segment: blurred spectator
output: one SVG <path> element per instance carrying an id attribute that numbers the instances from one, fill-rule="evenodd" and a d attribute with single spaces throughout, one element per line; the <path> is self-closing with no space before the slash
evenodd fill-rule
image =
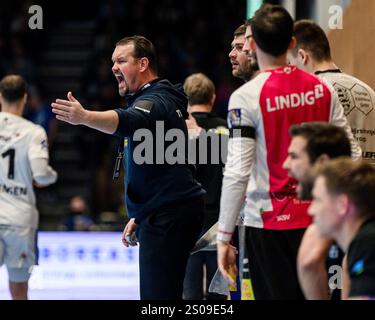
<path id="1" fill-rule="evenodd" d="M 73 197 L 70 202 L 69 211 L 68 215 L 64 221 L 65 231 L 90 231 L 94 226 L 94 222 L 89 213 L 88 212 L 88 207 L 86 202 L 83 197 L 78 195 Z"/>
<path id="2" fill-rule="evenodd" d="M 49 148 L 52 149 L 52 146 L 57 133 L 57 122 L 49 104 L 44 103 L 39 93 L 37 88 L 34 86 L 30 86 L 28 90 L 28 101 L 25 112 L 25 118 L 31 121 L 36 124 L 41 125 L 46 131 L 48 138 L 49 144 Z"/>
<path id="3" fill-rule="evenodd" d="M 26 81 L 31 82 L 35 79 L 35 73 L 34 69 L 33 64 L 26 54 L 25 49 L 20 40 L 14 37 L 11 42 L 12 52 L 12 56 L 13 60 L 7 73 L 16 73 L 22 75 Z"/>
<path id="4" fill-rule="evenodd" d="M 2 33 L 0 33 L 0 74 L 3 75 L 5 74 L 7 69 L 7 65 L 9 64 L 8 58 L 6 53 L 7 49 L 7 47 L 5 39 Z"/>
<path id="5" fill-rule="evenodd" d="M 102 231 L 122 231 L 124 227 L 124 217 L 120 216 L 119 212 L 105 211 L 100 213 L 95 228 L 95 230 Z"/>

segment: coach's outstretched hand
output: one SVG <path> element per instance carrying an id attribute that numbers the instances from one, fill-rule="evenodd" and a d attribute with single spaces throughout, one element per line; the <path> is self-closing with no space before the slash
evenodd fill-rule
<path id="1" fill-rule="evenodd" d="M 74 125 L 85 124 L 87 119 L 88 113 L 82 106 L 79 101 L 74 98 L 71 92 L 68 92 L 67 96 L 68 100 L 56 99 L 56 103 L 52 103 L 52 112 L 56 114 L 56 119 L 67 122 Z"/>

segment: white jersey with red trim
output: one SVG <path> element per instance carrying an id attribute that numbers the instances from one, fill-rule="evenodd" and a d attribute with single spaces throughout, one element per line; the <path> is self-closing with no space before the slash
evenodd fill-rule
<path id="1" fill-rule="evenodd" d="M 311 217 L 306 213 L 310 202 L 300 201 L 296 198 L 296 181 L 288 176 L 288 172 L 281 167 L 287 156 L 287 150 L 290 143 L 289 129 L 292 125 L 315 121 L 330 122 L 345 129 L 351 141 L 353 155 L 357 158 L 361 156 L 361 151 L 352 134 L 343 110 L 332 86 L 315 76 L 307 73 L 295 67 L 283 67 L 260 73 L 256 78 L 245 84 L 233 93 L 230 99 L 228 114 L 228 124 L 231 131 L 231 138 L 228 145 L 228 155 L 224 175 L 221 200 L 221 209 L 219 223 L 218 240 L 229 242 L 246 192 L 246 199 L 244 223 L 247 226 L 275 230 L 284 230 L 306 228 L 311 222 Z"/>
<path id="2" fill-rule="evenodd" d="M 367 162 L 375 165 L 375 93 L 373 89 L 365 83 L 358 79 L 350 75 L 343 73 L 337 69 L 318 72 L 318 76 L 329 81 L 332 84 L 336 91 L 354 135 L 362 149 L 362 159 Z"/>
<path id="3" fill-rule="evenodd" d="M 49 159 L 46 131 L 40 126 L 20 117 L 10 113 L 0 112 L 0 213 L 0 224 L 13 225 L 29 227 L 36 229 L 38 225 L 38 214 L 33 186 L 33 174 L 30 162 L 34 159 Z"/>

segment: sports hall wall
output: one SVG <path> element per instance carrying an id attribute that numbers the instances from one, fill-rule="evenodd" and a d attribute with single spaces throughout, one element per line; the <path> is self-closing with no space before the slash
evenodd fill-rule
<path id="1" fill-rule="evenodd" d="M 375 11 L 375 1 L 371 0 L 353 0 L 344 13 L 343 24 L 343 29 L 330 30 L 329 37 L 334 60 L 342 70 L 357 77 L 367 83 L 373 88 L 375 88 L 375 21 L 374 17 Z"/>

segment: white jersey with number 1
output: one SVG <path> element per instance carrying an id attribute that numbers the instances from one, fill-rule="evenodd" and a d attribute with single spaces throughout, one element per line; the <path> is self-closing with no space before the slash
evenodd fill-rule
<path id="1" fill-rule="evenodd" d="M 46 133 L 42 127 L 31 122 L 21 117 L 8 113 L 0 112 L 0 224 L 13 225 L 29 227 L 36 229 L 38 225 L 38 214 L 33 186 L 33 176 L 30 163 L 32 159 L 42 158 L 43 159 L 48 159 L 48 143 Z"/>

